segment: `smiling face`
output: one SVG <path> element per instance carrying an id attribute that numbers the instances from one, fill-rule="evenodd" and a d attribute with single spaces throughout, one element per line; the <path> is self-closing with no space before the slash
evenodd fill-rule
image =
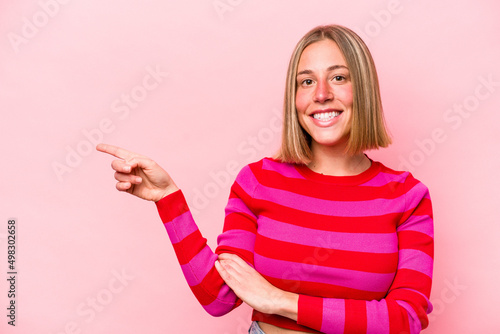
<path id="1" fill-rule="evenodd" d="M 348 68 L 345 59 L 336 43 L 328 38 L 306 46 L 300 58 L 297 70 L 297 86 L 295 103 L 299 122 L 304 129 L 312 137 L 311 148 L 314 153 L 316 145 L 335 146 L 345 146 L 349 135 L 353 101 L 352 85 Z"/>

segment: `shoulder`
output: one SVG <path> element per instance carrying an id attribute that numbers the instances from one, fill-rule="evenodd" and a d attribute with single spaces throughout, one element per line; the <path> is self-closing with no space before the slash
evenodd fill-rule
<path id="1" fill-rule="evenodd" d="M 367 185 L 375 185 L 392 184 L 393 187 L 397 188 L 404 189 L 403 192 L 416 194 L 417 192 L 421 196 L 425 196 L 429 191 L 426 185 L 414 176 L 411 172 L 402 170 L 396 170 L 389 167 L 378 161 L 374 161 L 372 162 L 379 165 L 378 172 L 373 179 L 370 180 Z"/>
<path id="2" fill-rule="evenodd" d="M 400 193 L 405 193 L 418 194 L 419 197 L 424 196 L 430 191 L 425 184 L 419 180 L 411 173 L 407 171 L 393 169 L 378 161 L 372 161 L 376 166 L 377 173 L 367 182 L 362 185 L 377 187 L 390 186 L 391 189 L 396 190 Z"/>
<path id="3" fill-rule="evenodd" d="M 294 164 L 282 162 L 279 160 L 270 157 L 266 157 L 257 161 L 250 163 L 242 168 L 240 173 L 254 172 L 252 173 L 273 172 L 277 172 L 281 174 L 285 174 L 296 173 L 297 171 Z"/>
<path id="4" fill-rule="evenodd" d="M 268 178 L 279 177 L 279 176 L 289 178 L 303 178 L 297 170 L 295 164 L 282 162 L 279 160 L 269 157 L 264 157 L 264 158 L 246 165 L 241 169 L 236 178 L 237 182 L 244 179 L 254 179 L 259 183 L 263 180 Z"/>

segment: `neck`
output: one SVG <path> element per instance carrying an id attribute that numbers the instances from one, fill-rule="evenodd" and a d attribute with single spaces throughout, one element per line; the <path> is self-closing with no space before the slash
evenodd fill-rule
<path id="1" fill-rule="evenodd" d="M 313 158 L 308 167 L 315 172 L 326 175 L 339 176 L 346 176 L 357 175 L 367 170 L 371 165 L 371 161 L 365 156 L 363 152 L 353 155 L 344 154 L 345 147 L 317 145 L 313 142 L 312 148 Z"/>

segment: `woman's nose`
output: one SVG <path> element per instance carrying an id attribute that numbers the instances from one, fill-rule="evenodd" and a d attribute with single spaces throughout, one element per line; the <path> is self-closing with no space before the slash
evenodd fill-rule
<path id="1" fill-rule="evenodd" d="M 334 97 L 332 87 L 326 81 L 322 80 L 318 81 L 315 92 L 314 98 L 316 102 L 323 103 L 328 101 L 333 100 Z"/>

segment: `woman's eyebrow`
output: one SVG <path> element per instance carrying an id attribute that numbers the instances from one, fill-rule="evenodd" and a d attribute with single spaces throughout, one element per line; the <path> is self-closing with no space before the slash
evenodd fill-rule
<path id="1" fill-rule="evenodd" d="M 328 66 L 327 71 L 331 71 L 336 70 L 340 68 L 343 68 L 348 69 L 348 67 L 343 65 L 333 65 L 329 67 Z M 306 70 L 301 71 L 297 73 L 297 76 L 305 74 L 311 74 L 314 72 L 311 70 L 306 69 Z"/>

